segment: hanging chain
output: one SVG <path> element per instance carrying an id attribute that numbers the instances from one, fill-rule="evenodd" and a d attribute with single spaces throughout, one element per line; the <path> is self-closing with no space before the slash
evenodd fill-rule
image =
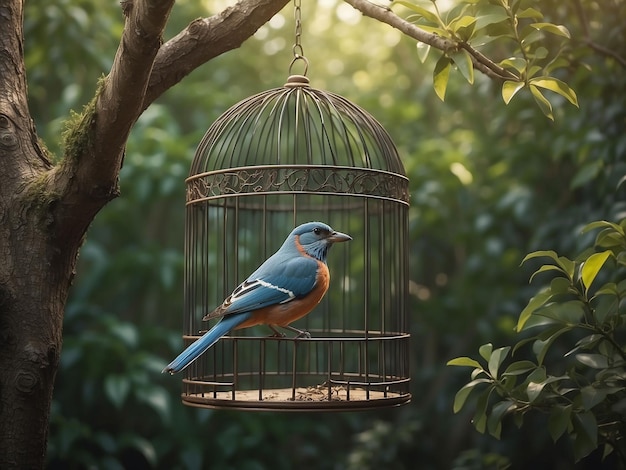
<path id="1" fill-rule="evenodd" d="M 301 8 L 301 0 L 294 0 L 294 9 L 295 31 L 295 42 L 292 49 L 294 57 L 290 65 L 289 70 L 290 75 L 292 74 L 292 70 L 295 63 L 299 61 L 304 61 L 304 75 L 306 75 L 308 68 L 308 61 L 304 55 L 303 48 L 301 42 L 302 31 Z"/>
<path id="2" fill-rule="evenodd" d="M 301 43 L 302 28 L 301 15 L 301 0 L 294 0 L 294 9 L 295 31 L 295 42 L 293 46 L 293 51 L 294 59 L 298 59 L 304 56 L 303 49 Z"/>

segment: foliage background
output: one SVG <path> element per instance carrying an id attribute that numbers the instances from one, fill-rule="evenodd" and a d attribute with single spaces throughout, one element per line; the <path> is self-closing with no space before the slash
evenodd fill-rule
<path id="1" fill-rule="evenodd" d="M 234 103 L 259 91 L 282 85 L 287 77 L 293 39 L 293 13 L 290 5 L 240 48 L 205 64 L 146 111 L 131 134 L 121 177 L 122 196 L 107 206 L 93 224 L 81 253 L 77 277 L 65 321 L 65 338 L 50 427 L 49 468 L 285 468 L 381 468 L 466 469 L 499 468 L 574 468 L 570 444 L 565 438 L 553 445 L 541 417 L 532 417 L 521 431 L 508 422 L 500 442 L 474 432 L 470 414 L 452 414 L 453 395 L 466 378 L 466 371 L 444 367 L 449 358 L 472 353 L 483 343 L 510 344 L 518 314 L 536 289 L 526 282 L 533 266 L 519 266 L 526 252 L 550 248 L 573 258 L 585 240 L 577 234 L 584 224 L 598 219 L 616 220 L 626 215 L 625 190 L 619 183 L 626 171 L 626 80 L 621 65 L 587 47 L 576 4 L 582 4 L 593 39 L 612 51 L 621 51 L 626 42 L 623 1 L 540 2 L 548 21 L 566 25 L 575 39 L 560 52 L 573 63 L 557 75 L 578 91 L 580 110 L 552 96 L 556 122 L 547 121 L 528 95 L 521 94 L 505 107 L 498 85 L 477 74 L 473 87 L 453 74 L 444 103 L 432 91 L 433 58 L 419 62 L 415 43 L 389 27 L 364 17 L 339 0 L 324 0 L 303 4 L 303 45 L 313 86 L 339 93 L 372 113 L 388 130 L 398 146 L 411 182 L 411 276 L 413 355 L 413 402 L 404 408 L 377 412 L 312 415 L 195 410 L 180 405 L 180 379 L 160 375 L 161 369 L 181 347 L 184 181 L 195 147 L 213 120 Z M 30 102 L 39 132 L 52 152 L 58 153 L 63 120 L 71 108 L 78 110 L 93 96 L 97 78 L 109 69 L 122 27 L 122 15 L 117 2 L 96 3 L 85 0 L 27 1 L 25 31 Z M 227 4 L 221 0 L 180 1 L 176 4 L 168 31 L 172 35 L 194 18 L 216 13 Z M 575 468 L 611 468 L 613 461 L 600 463 L 594 454 Z M 490 44 L 491 55 L 506 58 L 505 44 Z"/>

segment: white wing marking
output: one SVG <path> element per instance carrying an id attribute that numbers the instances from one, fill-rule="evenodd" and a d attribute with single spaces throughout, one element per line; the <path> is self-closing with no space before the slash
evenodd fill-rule
<path id="1" fill-rule="evenodd" d="M 289 297 L 281 302 L 280 301 L 281 304 L 286 303 L 294 299 L 295 298 L 295 294 L 291 291 L 287 289 L 279 287 L 265 281 L 259 279 L 255 281 L 267 288 L 269 288 L 277 290 L 288 295 Z"/>

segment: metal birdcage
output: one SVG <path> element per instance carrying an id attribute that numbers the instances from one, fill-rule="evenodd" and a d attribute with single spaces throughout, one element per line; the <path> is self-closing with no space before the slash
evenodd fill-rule
<path id="1" fill-rule="evenodd" d="M 272 331 L 263 326 L 234 331 L 224 337 L 188 368 L 183 383 L 182 402 L 197 407 L 273 410 L 355 410 L 409 403 L 408 262 L 407 257 L 408 183 L 399 155 L 387 132 L 372 116 L 341 96 L 312 88 L 306 75 L 291 75 L 284 86 L 257 94 L 229 108 L 207 131 L 196 152 L 186 184 L 186 209 L 184 339 L 186 347 L 211 325 L 202 324 L 201 318 L 220 304 L 225 297 L 279 247 L 294 226 L 310 221 L 323 221 L 335 229 L 350 234 L 354 240 L 334 247 L 327 259 L 332 281 L 324 300 L 308 315 L 293 325 L 311 333 L 311 338 L 267 337 Z"/>

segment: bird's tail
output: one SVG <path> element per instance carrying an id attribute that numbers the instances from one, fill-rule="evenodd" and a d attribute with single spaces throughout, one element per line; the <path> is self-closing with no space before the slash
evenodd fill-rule
<path id="1" fill-rule="evenodd" d="M 190 364 L 213 345 L 224 335 L 248 319 L 251 313 L 242 313 L 240 314 L 234 314 L 225 316 L 212 328 L 200 338 L 190 345 L 169 364 L 163 369 L 162 373 L 168 372 L 172 374 L 182 371 Z"/>

